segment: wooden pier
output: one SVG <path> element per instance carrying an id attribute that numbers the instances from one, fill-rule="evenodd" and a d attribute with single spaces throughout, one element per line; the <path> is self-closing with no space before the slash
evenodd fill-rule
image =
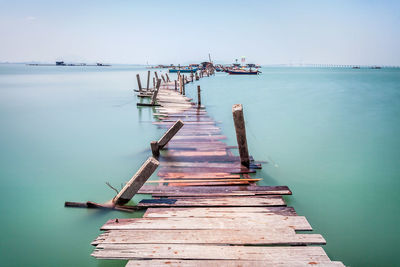
<path id="1" fill-rule="evenodd" d="M 169 76 L 157 89 L 155 115 L 159 120 L 153 124 L 157 127 L 170 130 L 158 141 L 152 141 L 152 151 L 159 163 L 158 180 L 150 180 L 137 192 L 143 194 L 151 194 L 153 198 L 141 200 L 137 207 L 147 208 L 143 218 L 121 219 L 111 219 L 101 227 L 102 233 L 91 243 L 96 247 L 92 255 L 99 259 L 115 259 L 128 260 L 127 266 L 313 266 L 345 266 L 340 262 L 331 261 L 322 247 L 326 242 L 320 234 L 298 233 L 296 231 L 311 231 L 312 227 L 304 216 L 299 216 L 292 207 L 287 207 L 282 196 L 293 194 L 287 186 L 258 186 L 256 172 L 262 166 L 248 155 L 242 106 L 234 106 L 233 110 L 238 146 L 228 146 L 223 140 L 222 130 L 201 105 L 200 88 L 198 88 L 198 101 L 193 101 L 184 95 L 184 86 L 185 80 L 182 76 L 176 81 L 170 81 Z M 195 80 L 199 77 L 206 77 L 213 73 L 194 74 Z M 170 129 L 179 120 L 179 129 Z M 172 131 L 176 135 L 171 139 L 166 135 Z M 231 152 L 237 148 L 240 156 L 236 156 Z"/>

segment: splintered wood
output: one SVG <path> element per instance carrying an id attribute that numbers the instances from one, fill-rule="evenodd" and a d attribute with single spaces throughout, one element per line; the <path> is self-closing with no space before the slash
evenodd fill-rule
<path id="1" fill-rule="evenodd" d="M 155 116 L 159 119 L 154 123 L 158 128 L 169 129 L 177 120 L 182 127 L 168 142 L 153 142 L 152 146 L 161 150 L 157 154 L 160 165 L 157 178 L 153 178 L 140 188 L 138 194 L 151 194 L 153 199 L 144 199 L 138 203 L 138 208 L 148 208 L 142 218 L 120 219 L 111 219 L 100 228 L 104 231 L 92 243 L 96 248 L 91 256 L 101 259 L 114 259 L 129 260 L 126 266 L 198 266 L 202 267 L 219 266 L 242 266 L 246 267 L 263 266 L 345 266 L 340 262 L 331 261 L 323 249 L 317 246 L 327 244 L 321 234 L 299 233 L 295 231 L 311 231 L 312 227 L 304 216 L 298 216 L 293 207 L 287 207 L 283 195 L 293 194 L 287 186 L 259 186 L 254 183 L 260 179 L 254 174 L 262 167 L 248 155 L 242 109 L 233 107 L 234 115 L 241 118 L 240 124 L 236 125 L 240 156 L 234 155 L 231 150 L 238 147 L 226 145 L 220 128 L 201 105 L 200 94 L 197 103 L 183 95 L 185 80 L 181 74 L 178 79 L 179 89 L 176 81 L 164 82 L 153 99 L 157 104 Z M 205 76 L 196 72 L 192 81 Z M 187 86 L 186 91 L 196 89 Z"/>

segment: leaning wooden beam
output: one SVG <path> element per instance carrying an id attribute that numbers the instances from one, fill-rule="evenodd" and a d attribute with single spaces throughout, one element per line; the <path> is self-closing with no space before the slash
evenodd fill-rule
<path id="1" fill-rule="evenodd" d="M 109 209 L 113 209 L 123 211 L 132 212 L 139 209 L 138 207 L 134 206 L 122 206 L 125 204 L 135 195 L 157 168 L 159 166 L 159 162 L 154 158 L 150 157 L 141 167 L 125 186 L 113 199 L 105 203 L 97 203 L 89 201 L 83 203 L 77 202 L 65 202 L 65 207 L 95 208 Z"/>
<path id="2" fill-rule="evenodd" d="M 167 82 L 170 82 L 171 81 L 167 73 L 166 74 Z"/>
<path id="3" fill-rule="evenodd" d="M 246 135 L 245 124 L 243 112 L 243 108 L 241 104 L 235 104 L 232 108 L 233 117 L 236 133 L 237 141 L 239 148 L 240 160 L 243 165 L 249 168 L 250 162 L 248 151 Z"/>
<path id="4" fill-rule="evenodd" d="M 163 148 L 175 135 L 183 126 L 185 124 L 181 121 L 183 120 L 177 120 L 174 125 L 169 128 L 161 138 L 157 141 L 152 141 L 151 144 L 151 149 L 154 157 L 158 157 L 159 155 L 159 150 Z"/>
<path id="5" fill-rule="evenodd" d="M 149 157 L 147 160 L 130 180 L 118 194 L 111 200 L 114 205 L 121 205 L 125 204 L 131 200 L 132 198 L 139 190 L 157 168 L 159 166 L 159 162 L 153 157 Z"/>
<path id="6" fill-rule="evenodd" d="M 139 89 L 139 91 L 142 91 L 142 87 L 139 74 L 136 75 Z"/>

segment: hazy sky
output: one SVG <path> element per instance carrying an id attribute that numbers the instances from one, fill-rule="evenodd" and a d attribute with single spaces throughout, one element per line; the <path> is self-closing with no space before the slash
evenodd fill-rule
<path id="1" fill-rule="evenodd" d="M 244 0 L 214 1 L 203 0 L 199 1 L 154 1 L 150 0 L 136 1 L 104 1 L 98 0 L 40 1 L 0 1 L 0 61 L 43 61 L 52 62 L 56 60 L 87 62 L 134 63 L 140 64 L 173 63 L 206 60 L 210 51 L 213 60 L 230 63 L 244 55 L 248 62 L 263 64 L 296 63 L 367 64 L 400 65 L 400 1 L 355 1 L 351 0 L 333 1 L 287 1 L 283 0 L 269 1 L 248 1 Z"/>

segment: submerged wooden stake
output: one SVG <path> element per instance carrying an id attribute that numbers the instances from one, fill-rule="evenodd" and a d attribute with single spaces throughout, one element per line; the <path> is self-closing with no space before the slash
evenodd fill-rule
<path id="1" fill-rule="evenodd" d="M 150 76 L 150 71 L 148 71 L 147 81 L 147 85 L 146 89 L 149 90 Z"/>
<path id="2" fill-rule="evenodd" d="M 157 168 L 159 166 L 159 162 L 153 157 L 149 157 L 147 160 L 130 180 L 118 194 L 112 200 L 113 205 L 121 205 L 125 204 L 131 200 L 132 198 L 139 190 Z"/>
<path id="3" fill-rule="evenodd" d="M 235 126 L 237 141 L 239 149 L 240 158 L 241 164 L 247 167 L 249 167 L 250 163 L 250 159 L 249 157 L 247 143 L 245 125 L 244 117 L 243 112 L 243 108 L 241 104 L 235 104 L 232 108 L 234 124 Z"/>
<path id="4" fill-rule="evenodd" d="M 139 74 L 136 75 L 139 89 L 139 91 L 142 91 L 142 87 Z"/>

